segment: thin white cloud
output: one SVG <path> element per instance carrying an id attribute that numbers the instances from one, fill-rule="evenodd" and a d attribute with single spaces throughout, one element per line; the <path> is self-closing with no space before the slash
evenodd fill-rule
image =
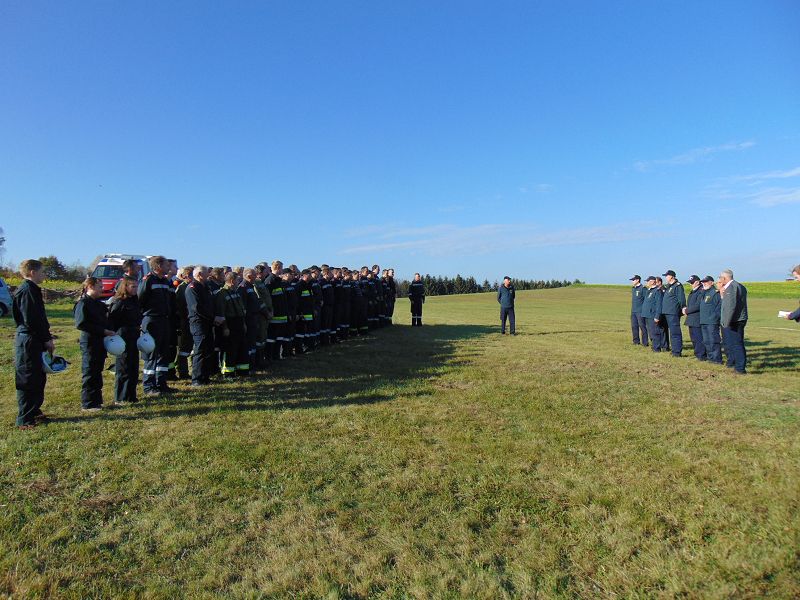
<path id="1" fill-rule="evenodd" d="M 735 142 L 714 146 L 708 146 L 695 148 L 681 154 L 665 159 L 644 160 L 636 161 L 633 166 L 637 171 L 646 172 L 657 166 L 671 166 L 691 164 L 710 157 L 721 152 L 736 151 L 747 149 L 756 145 L 755 141 L 749 140 L 742 142 Z"/>
<path id="2" fill-rule="evenodd" d="M 788 204 L 800 203 L 800 187 L 792 188 L 786 188 L 773 187 L 760 190 L 750 195 L 751 202 L 759 206 L 767 208 Z"/>
<path id="3" fill-rule="evenodd" d="M 387 242 L 354 246 L 342 249 L 342 254 L 370 254 L 398 250 L 434 256 L 467 255 L 480 255 L 526 248 L 607 243 L 646 239 L 651 237 L 658 231 L 659 225 L 655 223 L 624 223 L 605 226 L 551 230 L 533 224 L 505 224 L 499 223 L 468 226 L 445 224 L 422 228 L 409 228 L 387 231 L 383 237 Z M 390 241 L 398 238 L 408 238 L 401 241 Z"/>
<path id="4" fill-rule="evenodd" d="M 785 179 L 789 178 L 800 177 L 800 167 L 781 171 L 779 170 L 762 173 L 748 175 L 735 177 L 734 180 L 739 181 L 761 181 L 777 179 Z"/>

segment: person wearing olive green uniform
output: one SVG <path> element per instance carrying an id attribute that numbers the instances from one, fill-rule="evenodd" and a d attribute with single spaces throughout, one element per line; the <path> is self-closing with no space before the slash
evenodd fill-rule
<path id="1" fill-rule="evenodd" d="M 237 283 L 238 276 L 230 271 L 225 277 L 225 286 L 215 295 L 215 315 L 224 319 L 222 330 L 223 335 L 221 361 L 221 373 L 224 378 L 230 378 L 237 374 L 245 375 L 249 374 L 249 364 L 247 348 L 245 316 L 245 307 Z"/>

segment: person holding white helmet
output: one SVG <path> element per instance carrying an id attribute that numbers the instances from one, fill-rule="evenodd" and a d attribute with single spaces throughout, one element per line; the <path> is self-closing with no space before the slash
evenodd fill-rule
<path id="1" fill-rule="evenodd" d="M 80 346 L 82 353 L 82 384 L 81 397 L 82 411 L 99 411 L 102 407 L 102 388 L 103 382 L 102 375 L 107 352 L 104 342 L 104 338 L 115 336 L 116 332 L 109 329 L 106 305 L 101 299 L 103 289 L 101 280 L 94 277 L 87 277 L 83 284 L 83 292 L 74 310 L 75 324 L 80 331 Z"/>
<path id="2" fill-rule="evenodd" d="M 137 342 L 139 337 L 142 319 L 142 315 L 137 294 L 138 278 L 126 274 L 121 280 L 110 306 L 109 315 L 109 325 L 125 341 L 125 349 L 124 353 L 116 357 L 115 372 L 115 405 L 121 406 L 138 402 L 136 391 L 139 377 L 139 351 Z"/>

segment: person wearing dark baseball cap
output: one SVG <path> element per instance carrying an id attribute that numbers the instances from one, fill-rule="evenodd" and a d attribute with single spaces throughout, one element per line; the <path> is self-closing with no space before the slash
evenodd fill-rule
<path id="1" fill-rule="evenodd" d="M 661 308 L 662 294 L 656 285 L 656 278 L 650 275 L 646 280 L 647 284 L 647 288 L 642 306 L 642 316 L 645 321 L 649 335 L 651 348 L 653 352 L 661 352 L 661 331 L 658 324 L 661 313 Z"/>
<path id="2" fill-rule="evenodd" d="M 648 346 L 648 336 L 645 319 L 642 316 L 642 307 L 647 289 L 641 283 L 641 276 L 635 275 L 629 279 L 632 283 L 631 325 L 632 335 L 632 344 L 637 345 Z"/>
<path id="3" fill-rule="evenodd" d="M 677 357 L 681 356 L 683 340 L 680 319 L 686 306 L 686 300 L 684 288 L 680 281 L 678 281 L 675 271 L 671 270 L 667 270 L 663 275 L 665 278 L 664 294 L 662 306 L 662 312 L 665 318 L 667 326 L 669 330 L 669 335 L 673 357 Z"/>
<path id="4" fill-rule="evenodd" d="M 697 275 L 693 275 L 686 281 L 692 286 L 692 290 L 689 294 L 686 305 L 683 309 L 683 314 L 686 316 L 685 323 L 689 330 L 690 337 L 695 357 L 699 360 L 706 361 L 707 357 L 700 324 L 700 304 L 703 291 L 700 278 Z"/>
<path id="5" fill-rule="evenodd" d="M 699 318 L 707 360 L 718 365 L 722 362 L 720 333 L 721 299 L 719 291 L 714 286 L 714 278 L 708 275 L 701 280 L 703 290 L 700 302 Z"/>

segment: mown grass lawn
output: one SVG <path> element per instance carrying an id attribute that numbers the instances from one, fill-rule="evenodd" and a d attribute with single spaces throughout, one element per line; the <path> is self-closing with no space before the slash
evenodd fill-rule
<path id="1" fill-rule="evenodd" d="M 751 297 L 747 337 L 751 362 L 748 376 L 736 377 L 722 367 L 656 354 L 630 344 L 627 289 L 582 287 L 518 293 L 518 337 L 500 337 L 493 294 L 432 298 L 425 304 L 425 328 L 408 328 L 408 301 L 399 301 L 395 319 L 405 324 L 277 365 L 267 376 L 195 393 L 181 382 L 176 397 L 86 417 L 79 410 L 79 356 L 68 304 L 49 306 L 61 353 L 74 362 L 70 372 L 49 378 L 45 408 L 55 421 L 27 433 L 14 430 L 12 328 L 7 318 L 0 327 L 1 422 L 0 451 L 0 593 L 16 596 L 102 597 L 119 596 L 178 597 L 188 596 L 340 598 L 665 597 L 798 597 L 800 587 L 800 326 L 774 317 L 787 299 Z"/>

